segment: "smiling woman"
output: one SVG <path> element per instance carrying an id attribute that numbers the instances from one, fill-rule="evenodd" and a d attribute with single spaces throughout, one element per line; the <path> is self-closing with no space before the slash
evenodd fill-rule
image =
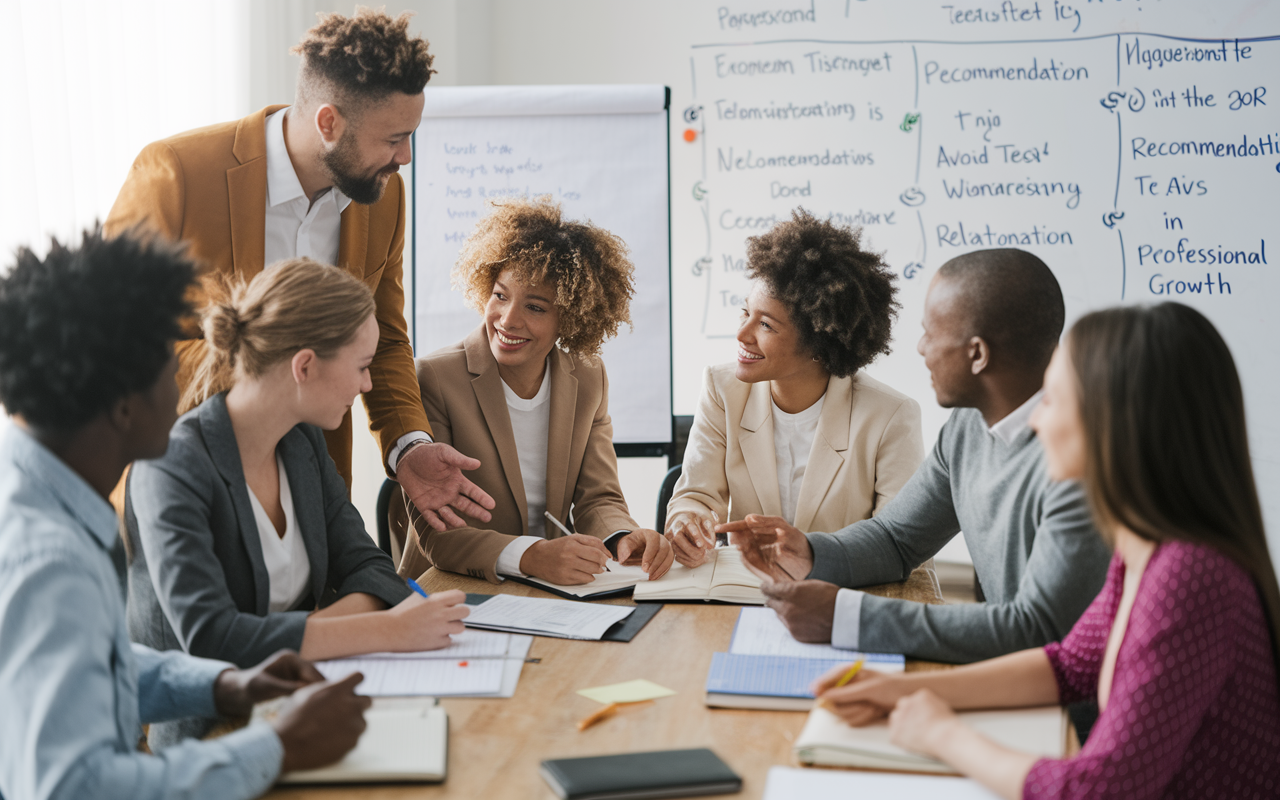
<path id="1" fill-rule="evenodd" d="M 481 460 L 473 480 L 496 501 L 489 525 L 467 517 L 468 526 L 448 531 L 431 531 L 411 503 L 406 508 L 412 526 L 399 572 L 413 578 L 432 566 L 498 582 L 505 576 L 531 576 L 562 584 L 590 583 L 610 558 L 643 566 L 652 579 L 664 574 L 672 562 L 670 546 L 656 531 L 641 528 L 631 517 L 619 486 L 608 406 L 608 378 L 599 356 L 602 344 L 629 321 L 634 271 L 621 238 L 593 225 L 563 219 L 558 205 L 545 198 L 496 201 L 462 248 L 452 282 L 482 317 L 482 324 L 464 340 L 417 360 L 423 403 L 437 441 L 448 443 Z M 560 525 L 578 532 L 562 535 Z M 545 514 L 558 523 L 548 527 Z"/>
<path id="2" fill-rule="evenodd" d="M 703 393 L 684 458 L 684 470 L 668 508 L 667 534 L 681 563 L 695 567 L 714 544 L 714 526 L 753 514 L 777 517 L 802 530 L 835 530 L 873 515 L 893 497 L 919 465 L 923 455 L 918 404 L 860 371 L 888 348 L 897 308 L 895 278 L 878 255 L 862 250 L 860 232 L 817 219 L 801 208 L 762 236 L 749 238 L 747 274 L 757 282 L 743 309 L 737 363 L 707 368 Z"/>

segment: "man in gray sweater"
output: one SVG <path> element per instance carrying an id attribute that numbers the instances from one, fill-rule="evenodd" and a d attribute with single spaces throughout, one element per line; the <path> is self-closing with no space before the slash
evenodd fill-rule
<path id="1" fill-rule="evenodd" d="M 1103 585 L 1111 553 L 1093 527 L 1081 485 L 1050 482 L 1041 446 L 1027 422 L 1040 399 L 1043 374 L 1062 331 L 1065 313 L 1061 291 L 1051 271 L 1038 257 L 1016 249 L 976 251 L 945 263 L 934 278 L 926 299 L 923 334 L 917 349 L 925 359 L 940 406 L 955 409 L 919 470 L 880 514 L 834 533 L 803 533 L 779 518 L 754 516 L 716 528 L 733 534 L 750 565 L 774 578 L 763 587 L 769 602 L 797 639 L 874 652 L 894 652 L 937 661 L 973 662 L 1062 639 Z M 902 580 L 963 530 L 986 602 L 937 606 L 870 595 L 847 588 Z"/>

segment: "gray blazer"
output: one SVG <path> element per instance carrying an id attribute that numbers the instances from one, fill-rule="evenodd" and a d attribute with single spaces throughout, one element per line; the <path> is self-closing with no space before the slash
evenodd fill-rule
<path id="1" fill-rule="evenodd" d="M 222 395 L 216 395 L 180 418 L 173 429 L 166 455 L 156 460 L 135 462 L 127 484 L 125 518 L 132 554 L 128 583 L 128 623 L 133 640 L 160 650 L 182 649 L 193 655 L 228 661 L 242 667 L 253 666 L 280 649 L 300 649 L 309 608 L 325 607 L 344 595 L 363 591 L 393 606 L 410 594 L 406 583 L 397 576 L 392 561 L 370 538 L 327 451 L 322 431 L 300 423 L 280 441 L 277 451 L 285 464 L 298 526 L 311 564 L 312 593 L 294 610 L 269 614 L 269 580 L 234 433 Z"/>

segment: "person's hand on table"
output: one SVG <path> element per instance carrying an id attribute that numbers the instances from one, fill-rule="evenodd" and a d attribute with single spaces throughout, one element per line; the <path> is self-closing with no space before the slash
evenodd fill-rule
<path id="1" fill-rule="evenodd" d="M 831 641 L 836 597 L 839 587 L 828 582 L 815 580 L 791 581 L 773 581 L 766 575 L 760 587 L 766 598 L 766 605 L 775 610 L 779 618 L 798 642 L 823 643 Z"/>
<path id="2" fill-rule="evenodd" d="M 957 726 L 964 727 L 957 715 L 946 702 L 928 688 L 919 690 L 899 700 L 889 717 L 890 741 L 897 746 L 928 757 L 941 759 L 941 743 L 954 733 Z"/>
<path id="3" fill-rule="evenodd" d="M 520 570 L 527 575 L 561 585 L 578 585 L 591 582 L 597 574 L 606 571 L 606 561 L 613 556 L 600 539 L 577 533 L 537 542 L 530 546 L 521 557 Z"/>
<path id="4" fill-rule="evenodd" d="M 674 558 L 672 544 L 656 531 L 651 529 L 637 529 L 619 538 L 616 547 L 618 564 L 630 566 L 639 565 L 648 575 L 648 580 L 655 580 L 663 576 L 671 568 Z"/>
<path id="5" fill-rule="evenodd" d="M 719 519 L 718 515 L 713 511 L 710 516 L 687 510 L 681 510 L 667 518 L 665 535 L 672 546 L 675 559 L 685 566 L 691 568 L 699 566 L 705 562 L 708 552 L 716 547 L 715 526 Z"/>
<path id="6" fill-rule="evenodd" d="M 411 594 L 387 612 L 395 622 L 395 640 L 398 650 L 406 652 L 441 649 L 451 645 L 451 635 L 463 633 L 464 629 L 463 619 L 470 614 L 470 609 L 464 605 L 466 596 L 461 590 L 450 590 L 434 593 L 425 598 L 416 593 Z"/>
<path id="7" fill-rule="evenodd" d="M 863 726 L 884 718 L 894 709 L 900 699 L 913 691 L 900 674 L 887 674 L 864 668 L 844 687 L 836 687 L 851 666 L 847 664 L 829 670 L 813 682 L 810 689 L 821 704 L 848 724 L 854 726 Z"/>
<path id="8" fill-rule="evenodd" d="M 286 772 L 323 767 L 338 761 L 355 747 L 366 726 L 363 713 L 371 704 L 370 698 L 355 694 L 355 688 L 363 679 L 363 674 L 355 672 L 340 681 L 315 683 L 296 691 L 279 714 L 271 722 L 283 745 L 284 753 L 281 771 Z"/>
<path id="9" fill-rule="evenodd" d="M 481 463 L 476 459 L 465 456 L 448 444 L 421 441 L 406 450 L 396 466 L 396 478 L 405 494 L 433 529 L 443 531 L 451 527 L 461 527 L 466 524 L 456 512 L 464 513 L 481 522 L 490 522 L 491 516 L 488 510 L 495 507 L 495 502 L 487 493 L 462 474 L 464 470 L 478 469 Z"/>
<path id="10" fill-rule="evenodd" d="M 797 581 L 808 575 L 813 569 L 813 552 L 806 536 L 797 528 L 780 517 L 751 514 L 738 521 L 721 524 L 715 528 L 715 533 L 727 533 L 731 544 L 739 546 L 748 567 L 761 574 L 775 580 Z"/>
<path id="11" fill-rule="evenodd" d="M 324 681 L 323 677 L 313 664 L 292 651 L 284 650 L 273 655 L 254 667 L 245 669 L 228 669 L 219 674 L 214 682 L 214 694 L 215 706 L 219 714 L 229 717 L 247 717 L 256 703 L 291 694 L 306 685 Z"/>

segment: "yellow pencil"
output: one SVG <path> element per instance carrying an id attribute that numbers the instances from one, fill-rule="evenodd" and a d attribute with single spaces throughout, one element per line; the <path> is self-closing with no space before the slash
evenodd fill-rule
<path id="1" fill-rule="evenodd" d="M 848 684 L 858 673 L 865 663 L 866 660 L 864 656 L 851 665 L 849 669 L 836 684 L 834 688 L 839 688 Z"/>
<path id="2" fill-rule="evenodd" d="M 865 657 L 855 662 L 837 682 L 833 688 L 839 688 L 848 684 L 858 673 L 864 665 L 866 660 Z M 823 708 L 828 708 L 830 705 L 824 697 L 818 700 L 817 706 Z"/>

